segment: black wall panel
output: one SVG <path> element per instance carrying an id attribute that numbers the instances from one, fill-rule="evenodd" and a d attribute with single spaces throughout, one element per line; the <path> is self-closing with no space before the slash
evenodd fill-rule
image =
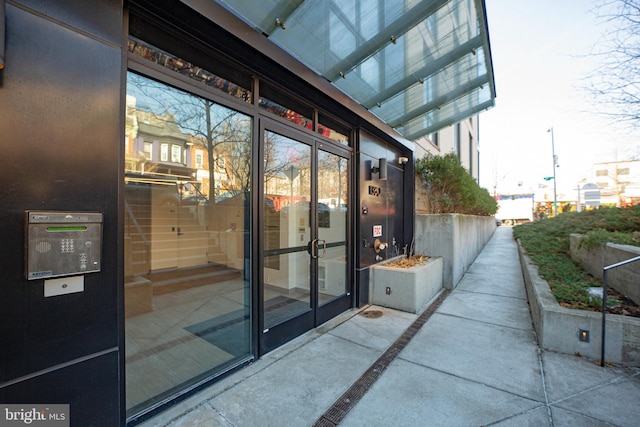
<path id="1" fill-rule="evenodd" d="M 70 402 L 70 426 L 75 427 L 114 427 L 122 424 L 119 418 L 117 352 L 113 352 L 79 363 L 0 389 L 0 401 L 9 404 L 37 403 L 42 404 L 57 404 Z"/>
<path id="2" fill-rule="evenodd" d="M 48 400 L 75 406 L 80 405 L 88 415 L 91 404 L 98 410 L 107 401 L 109 410 L 119 416 L 112 403 L 118 401 L 118 359 L 119 279 L 118 272 L 118 192 L 122 168 L 120 152 L 123 136 L 121 113 L 122 55 L 119 45 L 122 37 L 122 2 L 106 1 L 25 1 L 7 5 L 6 51 L 5 68 L 0 73 L 0 183 L 0 233 L 1 237 L 0 302 L 0 397 L 3 402 L 21 398 L 23 403 L 40 403 L 44 395 L 40 390 L 49 390 Z M 102 244 L 102 272 L 84 275 L 84 292 L 45 298 L 43 290 L 44 280 L 27 281 L 24 277 L 24 214 L 26 210 L 98 211 L 104 214 L 104 228 Z M 105 352 L 113 352 L 97 361 L 76 364 L 76 360 L 90 359 Z M 87 386 L 87 381 L 94 381 L 85 396 L 80 391 Z"/>
<path id="3" fill-rule="evenodd" d="M 103 40 L 117 45 L 121 44 L 122 34 L 123 0 L 102 0 L 98 1 L 80 0 L 14 0 L 15 2 L 46 16 L 69 25 Z"/>
<path id="4" fill-rule="evenodd" d="M 362 307 L 365 305 L 370 303 L 369 299 L 370 291 L 369 293 L 370 270 L 369 268 L 366 268 L 357 270 L 357 278 L 356 278 L 358 286 L 356 296 L 356 307 Z"/>
<path id="5" fill-rule="evenodd" d="M 360 238 L 357 246 L 359 250 L 359 267 L 366 267 L 376 263 L 376 254 L 373 248 L 373 225 L 383 225 L 383 235 L 378 239 L 391 245 L 394 237 L 398 248 L 410 244 L 413 225 L 413 205 L 406 205 L 406 198 L 413 199 L 413 176 L 407 165 L 400 165 L 397 158 L 401 155 L 408 155 L 365 132 L 361 132 L 360 137 L 358 190 L 360 195 L 358 210 Z M 379 180 L 379 173 L 369 173 L 371 167 L 378 167 L 381 158 L 387 159 L 387 180 Z M 395 251 L 390 247 L 379 254 L 385 259 L 401 252 L 401 248 Z M 362 212 L 366 206 L 366 215 Z M 406 178 L 408 170 L 410 177 Z"/>
<path id="6" fill-rule="evenodd" d="M 356 304 L 360 306 L 369 303 L 369 267 L 379 262 L 376 258 L 373 231 L 374 225 L 382 225 L 382 236 L 378 237 L 381 242 L 388 243 L 389 247 L 378 254 L 383 260 L 403 253 L 403 248 L 406 244 L 408 251 L 413 235 L 413 215 L 414 169 L 411 162 L 400 164 L 397 159 L 402 156 L 412 159 L 412 154 L 390 145 L 365 131 L 361 130 L 359 134 L 358 149 L 358 202 L 357 208 L 358 225 L 356 241 L 357 298 Z M 371 173 L 370 168 L 379 166 L 381 157 L 387 160 L 387 180 L 380 180 L 380 173 Z M 392 247 L 395 238 L 396 248 Z"/>

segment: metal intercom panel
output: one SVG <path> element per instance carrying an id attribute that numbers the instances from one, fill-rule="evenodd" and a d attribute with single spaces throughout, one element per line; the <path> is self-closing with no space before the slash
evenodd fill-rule
<path id="1" fill-rule="evenodd" d="M 74 275 L 101 271 L 101 246 L 103 217 L 102 213 L 88 212 L 64 212 L 26 211 L 25 262 L 25 275 L 28 280 Z"/>

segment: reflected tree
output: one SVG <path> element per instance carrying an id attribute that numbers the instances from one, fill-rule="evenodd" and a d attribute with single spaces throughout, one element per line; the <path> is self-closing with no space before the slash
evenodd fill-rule
<path id="1" fill-rule="evenodd" d="M 206 152 L 209 176 L 209 189 L 207 198 L 213 203 L 222 189 L 236 194 L 249 189 L 250 179 L 251 119 L 240 113 L 206 99 L 132 73 L 130 72 L 128 82 L 128 93 L 136 97 L 138 108 L 152 113 L 162 120 L 174 120 L 181 130 L 203 145 Z M 216 168 L 232 173 L 224 185 L 216 186 Z"/>

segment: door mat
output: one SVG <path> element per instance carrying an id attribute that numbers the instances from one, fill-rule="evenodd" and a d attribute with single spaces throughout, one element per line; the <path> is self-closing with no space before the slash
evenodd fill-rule
<path id="1" fill-rule="evenodd" d="M 239 309 L 184 328 L 191 333 L 205 340 L 211 344 L 237 357 L 245 355 L 249 352 L 250 338 L 250 315 L 248 309 Z M 266 325 L 276 325 L 292 317 L 308 308 L 309 303 L 284 296 L 278 296 L 265 302 L 264 316 Z"/>

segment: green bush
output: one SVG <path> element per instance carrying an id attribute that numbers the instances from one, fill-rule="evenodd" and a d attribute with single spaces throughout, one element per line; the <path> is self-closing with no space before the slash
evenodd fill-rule
<path id="1" fill-rule="evenodd" d="M 498 206 L 494 198 L 490 196 L 487 190 L 480 187 L 477 183 L 467 172 L 456 155 L 452 153 L 442 156 L 429 153 L 416 161 L 416 171 L 424 186 L 424 193 L 427 199 L 429 213 L 456 213 L 488 216 L 493 215 L 497 212 Z"/>
<path id="2" fill-rule="evenodd" d="M 608 231 L 604 229 L 598 229 L 589 231 L 582 236 L 578 248 L 592 249 L 606 243 L 613 243 L 631 245 L 640 246 L 640 232 L 637 231 L 632 233 L 615 231 Z"/>
<path id="3" fill-rule="evenodd" d="M 601 286 L 598 282 L 583 270 L 580 265 L 570 258 L 570 234 L 576 233 L 589 236 L 586 245 L 597 245 L 609 241 L 639 245 L 638 235 L 640 234 L 640 204 L 630 208 L 603 208 L 582 212 L 571 212 L 563 213 L 555 217 L 519 225 L 513 228 L 514 236 L 527 251 L 533 262 L 538 267 L 539 275 L 548 282 L 553 294 L 561 305 L 573 308 L 591 309 L 597 311 L 601 310 L 601 300 L 588 295 L 587 288 Z"/>

